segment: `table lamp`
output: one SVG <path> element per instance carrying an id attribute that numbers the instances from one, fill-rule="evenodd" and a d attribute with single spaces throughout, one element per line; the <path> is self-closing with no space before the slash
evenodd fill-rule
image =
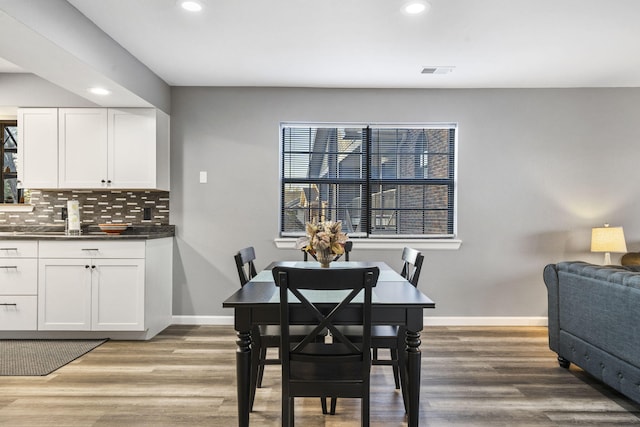
<path id="1" fill-rule="evenodd" d="M 609 227 L 609 224 L 604 224 L 604 227 L 592 228 L 591 252 L 604 252 L 604 265 L 610 265 L 611 261 L 610 252 L 621 253 L 627 252 L 626 244 L 622 227 Z"/>

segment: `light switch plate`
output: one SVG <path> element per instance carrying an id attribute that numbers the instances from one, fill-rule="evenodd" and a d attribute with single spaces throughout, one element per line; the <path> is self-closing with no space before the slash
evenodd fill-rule
<path id="1" fill-rule="evenodd" d="M 199 174 L 199 182 L 202 183 L 207 183 L 207 172 L 205 171 L 200 171 Z"/>

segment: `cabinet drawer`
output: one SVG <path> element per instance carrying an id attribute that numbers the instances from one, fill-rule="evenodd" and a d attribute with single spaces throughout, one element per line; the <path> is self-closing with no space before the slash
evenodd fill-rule
<path id="1" fill-rule="evenodd" d="M 10 331 L 17 330 L 37 330 L 37 296 L 0 296 L 0 330 Z"/>
<path id="2" fill-rule="evenodd" d="M 38 255 L 38 245 L 37 241 L 17 240 L 0 240 L 0 259 L 5 258 L 36 258 Z"/>
<path id="3" fill-rule="evenodd" d="M 48 241 L 40 241 L 40 245 L 39 250 L 40 254 L 40 258 L 92 258 L 96 259 L 105 258 L 145 258 L 145 241 L 122 242 L 93 240 L 84 240 L 82 241 L 64 241 L 60 242 Z"/>
<path id="4" fill-rule="evenodd" d="M 0 261 L 0 295 L 37 295 L 37 278 L 38 266 L 37 259 L 6 259 L 2 258 Z"/>

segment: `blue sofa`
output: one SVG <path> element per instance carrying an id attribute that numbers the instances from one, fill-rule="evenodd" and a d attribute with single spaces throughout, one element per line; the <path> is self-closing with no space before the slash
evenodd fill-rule
<path id="1" fill-rule="evenodd" d="M 550 349 L 557 353 L 560 366 L 567 368 L 573 363 L 603 382 L 636 402 L 640 403 L 640 267 L 600 266 L 578 261 L 546 265 L 543 276 L 548 292 L 548 328 Z"/>

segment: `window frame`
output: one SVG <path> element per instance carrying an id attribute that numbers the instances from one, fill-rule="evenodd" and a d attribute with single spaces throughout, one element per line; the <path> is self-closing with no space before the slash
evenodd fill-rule
<path id="1" fill-rule="evenodd" d="M 4 163 L 5 151 L 4 142 L 5 133 L 5 129 L 9 127 L 17 128 L 17 120 L 6 120 L 2 119 L 4 120 L 0 120 L 0 131 L 2 134 L 2 140 L 0 148 L 0 186 L 2 186 L 3 192 L 0 203 L 5 204 L 5 195 L 4 193 L 5 181 L 13 179 L 17 181 L 17 170 L 9 173 L 4 172 L 5 168 L 9 166 Z M 19 190 L 17 195 L 18 199 L 8 204 L 16 204 L 20 203 L 19 198 L 20 192 Z M 15 176 L 7 178 L 6 174 L 15 175 Z M 16 140 L 16 144 L 15 151 L 17 154 L 18 149 Z"/>
<path id="2" fill-rule="evenodd" d="M 453 168 L 452 176 L 445 179 L 430 179 L 431 182 L 446 181 L 446 185 L 452 187 L 448 193 L 452 207 L 445 209 L 448 213 L 447 224 L 452 233 L 442 234 L 387 234 L 371 233 L 371 225 L 367 224 L 366 231 L 350 234 L 350 237 L 357 239 L 359 247 L 365 242 L 372 247 L 401 247 L 408 244 L 423 248 L 440 247 L 448 249 L 458 249 L 461 243 L 458 239 L 457 220 L 458 206 L 457 202 L 458 184 L 458 148 L 459 128 L 457 123 L 445 122 L 412 123 L 340 122 L 294 122 L 289 121 L 280 123 L 279 134 L 279 233 L 279 237 L 274 240 L 279 248 L 292 248 L 291 242 L 297 237 L 303 235 L 304 231 L 288 232 L 284 230 L 285 208 L 285 184 L 296 179 L 291 178 L 287 179 L 284 174 L 285 160 L 285 129 L 294 127 L 303 128 L 318 128 L 341 129 L 349 128 L 370 129 L 369 136 L 372 131 L 383 129 L 447 129 L 453 131 L 453 137 L 448 140 L 449 147 L 453 152 L 449 157 L 449 167 Z M 382 183 L 386 180 L 372 176 L 371 163 L 371 140 L 364 141 L 363 136 L 362 145 L 363 156 L 367 158 L 366 182 L 364 194 L 370 199 L 372 194 L 368 186 L 373 182 Z M 371 200 L 367 200 L 363 205 L 369 220 L 373 220 Z M 396 179 L 398 185 L 416 181 L 416 178 Z M 430 210 L 423 208 L 423 213 Z"/>

